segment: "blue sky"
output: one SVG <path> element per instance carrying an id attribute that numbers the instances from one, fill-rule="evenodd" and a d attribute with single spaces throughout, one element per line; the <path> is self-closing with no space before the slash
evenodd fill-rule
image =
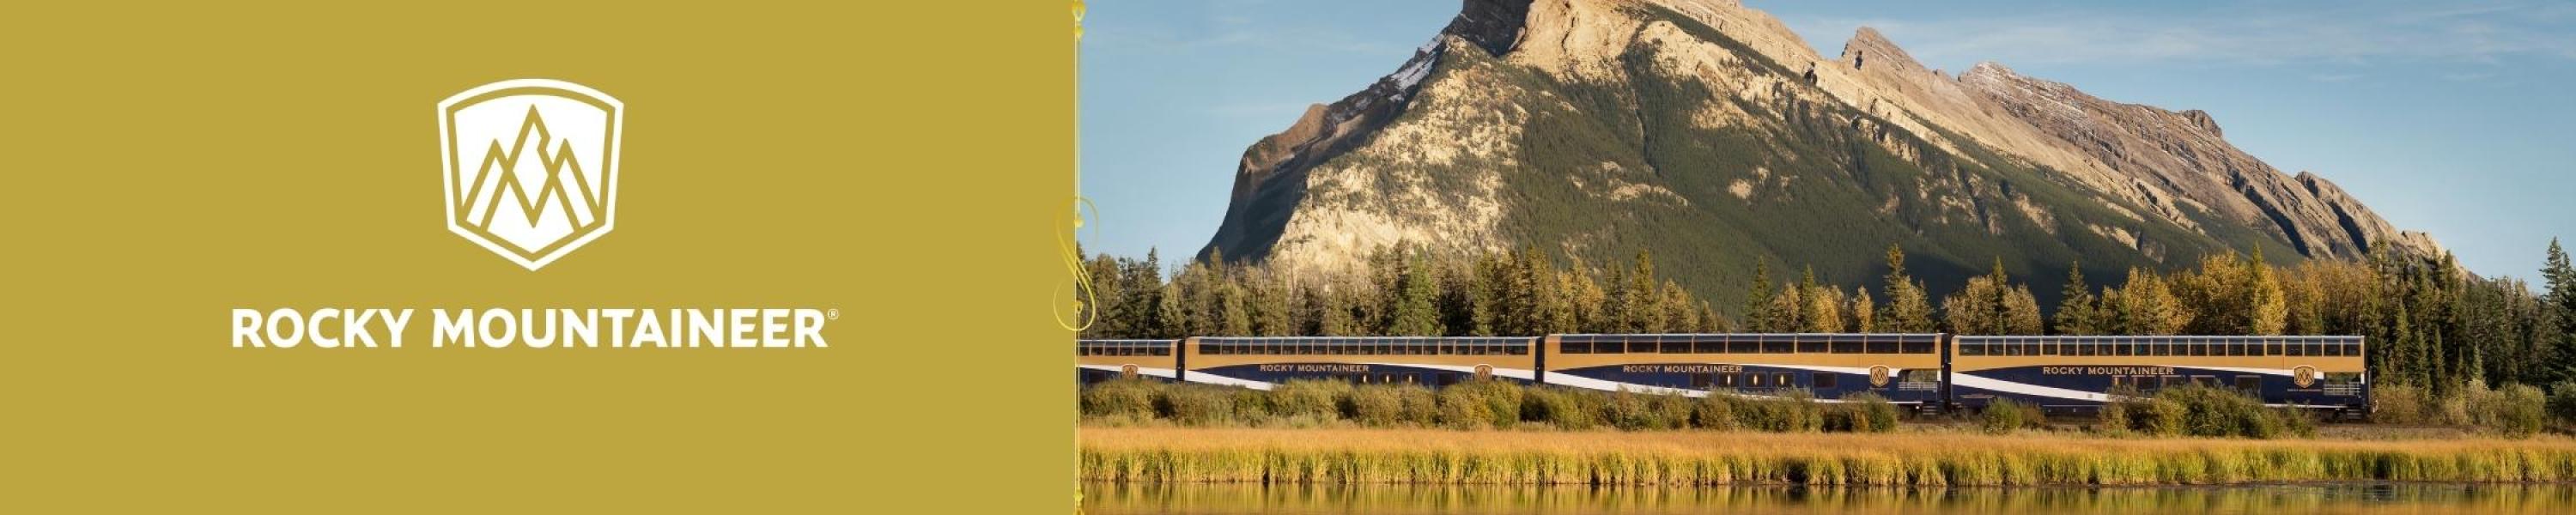
<path id="1" fill-rule="evenodd" d="M 2532 278 L 2550 237 L 2576 237 L 2576 46 L 2576 2 L 2148 2 L 1849 1 L 1799 2 L 1748 0 L 1782 19 L 1824 54 L 1834 55 L 1857 26 L 1874 26 L 1928 66 L 1954 72 L 1991 59 L 2026 75 L 2067 82 L 2105 99 L 2211 112 L 2235 145 L 2288 172 L 2312 170 L 2337 183 L 2402 229 L 2428 231 L 2478 273 Z M 1081 53 L 1081 189 L 1100 209 L 1081 235 L 1087 250 L 1137 256 L 1156 246 L 1167 256 L 1188 256 L 1208 240 L 1225 210 L 1237 159 L 1252 141 L 1286 127 L 1307 104 L 1336 101 L 1395 69 L 1456 14 L 1455 1 L 1220 0 L 1090 3 Z"/>

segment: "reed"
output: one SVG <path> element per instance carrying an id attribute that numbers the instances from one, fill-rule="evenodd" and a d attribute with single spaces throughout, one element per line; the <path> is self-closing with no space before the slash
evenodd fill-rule
<path id="1" fill-rule="evenodd" d="M 1085 480 L 1130 483 L 1227 482 L 1294 484 L 1643 485 L 1682 486 L 1753 484 L 1930 486 L 2222 484 L 2260 482 L 2351 481 L 2537 482 L 2576 480 L 2576 440 L 2562 438 L 2371 441 L 2105 438 L 2031 432 L 2000 436 L 1960 432 L 1913 432 L 1890 434 L 1673 431 L 1461 431 L 1437 429 L 1316 429 L 1085 427 L 1080 430 L 1080 473 Z"/>

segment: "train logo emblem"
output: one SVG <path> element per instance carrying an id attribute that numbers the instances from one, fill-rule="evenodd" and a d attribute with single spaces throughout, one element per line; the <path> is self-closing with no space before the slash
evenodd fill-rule
<path id="1" fill-rule="evenodd" d="M 1883 387 L 1887 386 L 1891 378 L 1891 373 L 1890 368 L 1883 366 L 1872 366 L 1869 370 L 1870 381 L 1873 387 Z"/>
<path id="2" fill-rule="evenodd" d="M 437 105 L 447 229 L 533 272 L 611 231 L 615 217 L 621 131 L 625 115 L 622 102 L 594 89 L 568 82 L 542 79 L 514 79 L 481 85 L 446 98 Z"/>
<path id="3" fill-rule="evenodd" d="M 1129 378 L 1135 378 L 1138 374 L 1138 366 L 1134 364 L 1124 364 L 1121 368 L 1122 377 Z"/>
<path id="4" fill-rule="evenodd" d="M 2315 368 L 2308 366 L 2299 366 L 2294 369 L 2293 378 L 2296 386 L 2302 388 L 2307 388 L 2312 386 L 2316 383 L 2318 372 Z"/>
<path id="5" fill-rule="evenodd" d="M 1491 377 L 1493 372 L 1493 366 L 1485 364 L 1479 364 L 1474 367 L 1473 371 L 1476 378 L 1483 379 L 1487 379 Z"/>

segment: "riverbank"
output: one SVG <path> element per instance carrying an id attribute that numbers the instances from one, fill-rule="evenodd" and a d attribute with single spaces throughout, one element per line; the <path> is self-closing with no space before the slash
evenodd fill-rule
<path id="1" fill-rule="evenodd" d="M 1129 483 L 1596 485 L 1686 486 L 1752 484 L 1927 486 L 2081 485 L 2187 485 L 2329 481 L 2576 482 L 2576 441 L 2566 438 L 2357 441 L 2328 439 L 2257 440 L 2160 438 L 2124 439 L 2028 432 L 2009 435 L 1932 432 L 1845 434 L 1671 431 L 1652 432 L 1568 431 L 1542 432 L 1417 429 L 1257 429 L 1251 428 L 1081 427 L 1079 433 L 1081 476 L 1084 480 Z"/>

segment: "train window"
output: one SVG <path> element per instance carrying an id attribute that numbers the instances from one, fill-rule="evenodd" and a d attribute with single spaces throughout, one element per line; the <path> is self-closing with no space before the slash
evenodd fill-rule
<path id="1" fill-rule="evenodd" d="M 1935 340 L 1927 338 L 1907 338 L 1901 344 L 1902 348 L 1900 350 L 1905 354 L 1934 354 Z"/>
<path id="2" fill-rule="evenodd" d="M 1838 388 L 1838 380 L 1839 374 L 1833 373 L 1816 373 L 1811 376 L 1811 381 L 1814 389 L 1823 390 L 1834 389 Z"/>
<path id="3" fill-rule="evenodd" d="M 1961 356 L 1983 356 L 1983 344 L 1975 343 L 1954 343 L 1957 353 Z"/>
<path id="4" fill-rule="evenodd" d="M 1715 387 L 1726 388 L 1731 388 L 1737 386 L 1737 377 L 1733 374 L 1713 374 L 1716 383 Z"/>
<path id="5" fill-rule="evenodd" d="M 1729 353 L 1741 353 L 1746 354 L 1759 353 L 1761 342 L 1759 338 L 1754 336 L 1728 336 L 1726 346 Z"/>
<path id="6" fill-rule="evenodd" d="M 2323 355 L 2323 345 L 2321 341 L 2315 340 L 2308 340 L 2305 344 L 2309 356 L 2319 356 Z"/>
<path id="7" fill-rule="evenodd" d="M 1513 355 L 1528 355 L 1530 351 L 1530 347 L 1527 345 L 1506 345 L 1504 347 L 1506 354 Z"/>
<path id="8" fill-rule="evenodd" d="M 2055 340 L 2042 340 L 2040 347 L 2040 355 L 2047 356 L 2053 356 L 2060 355 L 2060 343 Z"/>
<path id="9" fill-rule="evenodd" d="M 1785 372 L 1774 373 L 1774 385 L 1785 388 L 1794 386 L 1794 377 L 1792 373 Z"/>
<path id="10" fill-rule="evenodd" d="M 2235 389 L 2248 392 L 2260 392 L 2261 388 L 2261 377 L 2257 375 L 2239 375 L 2234 377 L 2234 385 Z"/>
<path id="11" fill-rule="evenodd" d="M 1662 341 L 1662 352 L 1669 354 L 1677 354 L 1690 353 L 1695 351 L 1694 344 L 1684 337 L 1676 336 L 1661 337 Z"/>
<path id="12" fill-rule="evenodd" d="M 2130 382 L 2128 376 L 2111 376 L 2111 388 L 2116 389 L 2126 385 Z"/>
<path id="13" fill-rule="evenodd" d="M 1606 354 L 1620 354 L 1625 352 L 1625 346 L 1623 342 L 1617 341 L 1595 341 L 1593 349 L 1593 353 Z"/>
<path id="14" fill-rule="evenodd" d="M 1794 353 L 1796 338 L 1791 336 L 1779 335 L 1777 336 L 1766 336 L 1762 337 L 1763 352 L 1767 353 L 1782 354 Z"/>
<path id="15" fill-rule="evenodd" d="M 1745 373 L 1745 383 L 1747 387 L 1759 388 L 1765 386 L 1764 375 L 1757 373 Z"/>
<path id="16" fill-rule="evenodd" d="M 2193 342 L 2188 344 L 2188 349 L 2191 356 L 2207 356 L 2211 355 L 2210 350 L 2211 343 L 2205 342 Z"/>
<path id="17" fill-rule="evenodd" d="M 2290 356 L 2305 356 L 2305 344 L 2297 342 L 2290 342 L 2283 345 L 2285 351 L 2285 355 Z"/>
<path id="18" fill-rule="evenodd" d="M 1898 353 L 1899 347 L 1896 341 L 1891 338 L 1868 338 L 1865 343 L 1867 352 L 1874 354 L 1893 354 Z"/>
<path id="19" fill-rule="evenodd" d="M 1796 353 L 1802 353 L 1823 354 L 1830 353 L 1830 339 L 1824 338 L 1801 338 L 1795 343 Z"/>
<path id="20" fill-rule="evenodd" d="M 1591 353 L 1591 343 L 1587 342 L 1560 342 L 1560 348 L 1559 352 L 1569 354 L 1587 354 Z"/>
<path id="21" fill-rule="evenodd" d="M 1703 354 L 1723 353 L 1725 351 L 1722 341 L 1710 338 L 1698 337 L 1692 336 L 1690 337 L 1681 337 L 1688 341 L 1691 348 L 1691 352 Z"/>
<path id="22" fill-rule="evenodd" d="M 1693 389 L 1708 389 L 1711 385 L 1713 381 L 1713 377 L 1709 374 L 1690 374 L 1689 377 L 1690 382 L 1689 387 Z"/>
<path id="23" fill-rule="evenodd" d="M 1864 341 L 1854 337 L 1835 337 L 1829 339 L 1830 352 L 1836 354 L 1856 354 L 1864 351 Z"/>
<path id="24" fill-rule="evenodd" d="M 1626 352 L 1633 353 L 1654 353 L 1659 351 L 1656 342 L 1650 339 L 1631 340 L 1626 343 Z"/>

